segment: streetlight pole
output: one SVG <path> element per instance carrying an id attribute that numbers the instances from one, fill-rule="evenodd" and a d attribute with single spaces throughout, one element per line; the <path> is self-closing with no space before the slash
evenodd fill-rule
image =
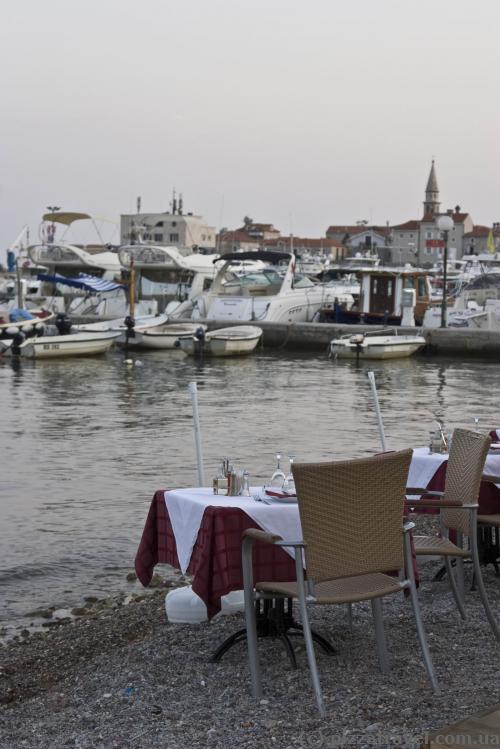
<path id="1" fill-rule="evenodd" d="M 448 233 L 453 229 L 454 223 L 452 218 L 447 215 L 438 216 L 437 223 L 437 228 L 442 232 L 444 240 L 443 257 L 443 290 L 441 306 L 441 328 L 446 328 L 447 304 L 447 270 L 448 248 Z"/>

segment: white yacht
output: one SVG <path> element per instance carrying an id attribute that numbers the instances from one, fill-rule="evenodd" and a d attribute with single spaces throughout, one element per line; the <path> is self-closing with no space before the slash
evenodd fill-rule
<path id="1" fill-rule="evenodd" d="M 479 329 L 493 331 L 500 330 L 500 273 L 491 271 L 476 276 L 464 286 L 452 305 L 448 305 L 446 311 L 446 327 Z M 441 327 L 442 308 L 440 304 L 426 310 L 422 323 L 424 328 L 436 328 Z"/>
<path id="2" fill-rule="evenodd" d="M 296 272 L 296 260 L 293 253 L 270 251 L 250 251 L 227 254 L 214 261 L 219 267 L 216 277 L 210 289 L 196 298 L 192 318 L 222 321 L 266 321 L 287 323 L 312 321 L 321 308 L 336 301 L 348 308 L 353 304 L 354 298 L 345 285 L 336 283 L 324 284 L 316 284 L 306 276 Z M 266 267 L 238 276 L 232 269 L 232 265 L 235 261 L 239 263 L 245 260 L 262 260 Z"/>
<path id="3" fill-rule="evenodd" d="M 153 301 L 157 304 L 159 312 L 165 312 L 171 317 L 190 317 L 195 299 L 210 288 L 215 276 L 214 256 L 200 253 L 183 254 L 174 246 L 137 245 L 120 246 L 118 253 L 119 260 L 123 269 L 129 269 L 132 263 L 136 276 L 136 296 L 138 301 Z"/>

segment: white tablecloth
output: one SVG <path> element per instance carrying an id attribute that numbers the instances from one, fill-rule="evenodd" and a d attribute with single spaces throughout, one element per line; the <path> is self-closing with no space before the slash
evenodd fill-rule
<path id="1" fill-rule="evenodd" d="M 430 453 L 428 447 L 414 448 L 407 483 L 407 487 L 422 488 L 426 488 L 434 475 L 442 463 L 448 459 L 448 454 Z M 500 450 L 488 454 L 483 471 L 484 475 L 496 476 L 500 476 Z M 500 488 L 499 484 L 495 485 Z"/>
<path id="2" fill-rule="evenodd" d="M 189 565 L 193 548 L 196 541 L 205 509 L 210 506 L 239 508 L 249 516 L 264 531 L 279 535 L 284 539 L 290 541 L 301 541 L 302 532 L 297 504 L 280 504 L 276 503 L 267 505 L 252 498 L 214 495 L 211 488 L 198 488 L 173 489 L 165 492 L 165 502 L 175 538 L 181 571 L 185 573 Z M 251 488 L 252 494 L 257 494 L 260 488 Z M 284 549 L 293 557 L 293 549 Z"/>

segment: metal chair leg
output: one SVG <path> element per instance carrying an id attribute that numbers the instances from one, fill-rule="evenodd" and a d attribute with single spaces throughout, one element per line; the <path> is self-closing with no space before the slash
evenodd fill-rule
<path id="1" fill-rule="evenodd" d="M 487 617 L 494 635 L 496 639 L 500 641 L 500 633 L 491 609 L 484 584 L 480 567 L 477 543 L 477 535 L 474 527 L 470 537 L 470 538 L 474 569 L 477 586 L 485 611 Z"/>
<path id="2" fill-rule="evenodd" d="M 456 605 L 459 611 L 461 618 L 465 620 L 466 618 L 466 613 L 460 593 L 453 573 L 452 566 L 450 558 L 447 556 L 444 558 L 446 570 L 449 580 L 452 593 L 455 600 Z"/>
<path id="3" fill-rule="evenodd" d="M 381 598 L 376 598 L 371 600 L 372 613 L 374 621 L 377 647 L 380 669 L 383 674 L 387 674 L 390 669 L 388 653 L 387 649 L 383 622 L 382 603 Z"/>
<path id="4" fill-rule="evenodd" d="M 257 632 L 255 602 L 255 598 L 253 586 L 252 551 L 252 541 L 249 539 L 244 539 L 243 544 L 243 554 L 242 561 L 244 588 L 245 619 L 247 634 L 247 642 L 250 672 L 251 671 L 252 693 L 255 698 L 260 698 L 262 695 L 262 687 L 257 647 Z"/>
<path id="5" fill-rule="evenodd" d="M 461 601 L 464 601 L 465 597 L 465 585 L 464 566 L 464 562 L 462 557 L 457 557 L 455 566 L 457 575 L 456 580 L 457 584 L 457 588 Z M 457 530 L 456 537 L 456 544 L 459 548 L 463 549 L 463 533 L 458 531 Z"/>
<path id="6" fill-rule="evenodd" d="M 326 712 L 322 695 L 311 633 L 306 601 L 306 594 L 304 580 L 302 560 L 302 555 L 296 552 L 296 565 L 297 581 L 298 599 L 307 655 L 316 702 L 321 717 L 325 717 Z"/>
<path id="7" fill-rule="evenodd" d="M 350 633 L 352 634 L 353 632 L 353 607 L 351 603 L 347 604 L 347 621 Z"/>

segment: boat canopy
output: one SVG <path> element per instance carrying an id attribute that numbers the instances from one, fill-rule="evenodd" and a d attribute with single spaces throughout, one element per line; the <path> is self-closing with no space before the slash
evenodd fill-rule
<path id="1" fill-rule="evenodd" d="M 68 226 L 72 224 L 74 221 L 93 218 L 88 214 L 84 213 L 72 212 L 52 212 L 43 215 L 43 221 L 47 221 L 64 224 Z"/>
<path id="2" fill-rule="evenodd" d="M 235 260 L 241 261 L 248 260 L 261 260 L 270 263 L 278 263 L 282 261 L 289 261 L 291 257 L 291 253 L 283 252 L 260 250 L 253 250 L 244 252 L 228 253 L 217 257 L 212 261 L 215 263 L 221 261 L 227 262 Z"/>
<path id="3" fill-rule="evenodd" d="M 86 274 L 81 273 L 76 277 L 71 278 L 58 274 L 38 274 L 38 280 L 63 284 L 71 287 L 78 288 L 93 292 L 110 292 L 119 289 L 124 288 L 124 285 Z"/>

